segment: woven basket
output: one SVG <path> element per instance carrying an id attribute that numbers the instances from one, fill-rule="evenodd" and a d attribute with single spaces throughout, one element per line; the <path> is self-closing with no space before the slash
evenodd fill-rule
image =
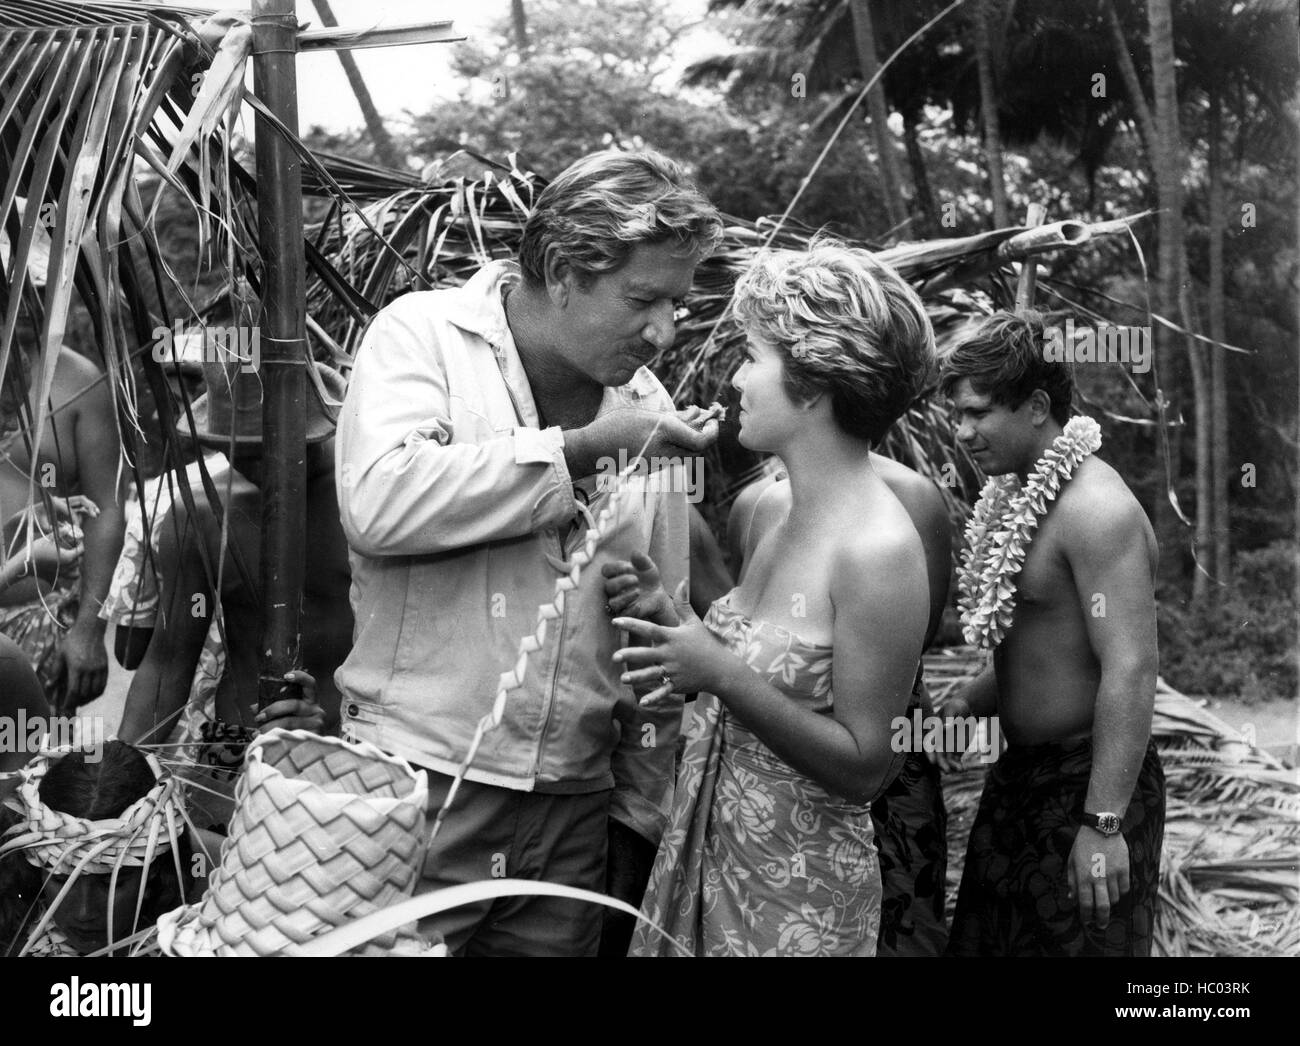
<path id="1" fill-rule="evenodd" d="M 169 955 L 265 956 L 298 954 L 300 946 L 322 933 L 411 895 L 427 848 L 426 817 L 427 775 L 365 743 L 350 743 L 308 732 L 274 730 L 252 742 L 236 794 L 237 806 L 221 851 L 221 860 L 200 903 L 165 914 L 158 921 L 161 948 Z M 426 947 L 409 927 L 368 942 L 353 954 L 416 953 Z"/>
<path id="2" fill-rule="evenodd" d="M 110 873 L 118 866 L 141 867 L 170 848 L 170 831 L 184 832 L 177 779 L 163 771 L 153 755 L 145 757 L 156 778 L 153 788 L 116 818 L 90 820 L 49 808 L 40 799 L 40 785 L 49 768 L 76 749 L 74 745 L 41 752 L 16 774 L 20 782 L 6 803 L 22 816 L 21 829 L 14 829 L 3 851 L 19 850 L 31 864 L 66 876 L 93 852 L 82 868 L 82 873 Z M 6 792 L 13 782 L 5 781 Z"/>

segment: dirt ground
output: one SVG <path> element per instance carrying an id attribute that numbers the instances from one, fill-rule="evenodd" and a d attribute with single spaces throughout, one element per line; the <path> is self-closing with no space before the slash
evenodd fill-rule
<path id="1" fill-rule="evenodd" d="M 1255 744 L 1281 759 L 1289 766 L 1296 767 L 1300 753 L 1300 699 L 1280 700 L 1249 704 L 1234 698 L 1207 697 L 1196 699 L 1206 701 L 1205 708 L 1228 724 L 1243 732 L 1249 738 L 1253 732 Z"/>

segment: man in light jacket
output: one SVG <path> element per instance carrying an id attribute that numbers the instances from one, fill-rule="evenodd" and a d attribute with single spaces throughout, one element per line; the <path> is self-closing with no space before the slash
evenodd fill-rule
<path id="1" fill-rule="evenodd" d="M 640 550 L 661 564 L 670 592 L 688 575 L 688 509 L 684 462 L 717 438 L 716 422 L 700 423 L 698 408 L 680 412 L 645 363 L 673 343 L 676 303 L 690 291 L 695 267 L 722 238 L 720 216 L 675 163 L 657 154 L 606 152 L 579 159 L 542 192 L 524 230 L 518 262 L 489 262 L 461 288 L 406 294 L 376 315 L 359 351 L 339 425 L 338 488 L 343 527 L 351 548 L 355 646 L 337 673 L 344 736 L 368 740 L 430 771 L 430 816 L 440 808 L 481 718 L 493 707 L 502 673 L 516 668 L 522 637 L 537 630 L 539 605 L 551 603 L 592 523 L 613 496 L 613 475 L 640 452 L 658 468 L 632 474 L 595 555 L 524 667 L 522 686 L 509 692 L 502 723 L 487 734 L 426 860 L 422 890 L 500 877 L 528 878 L 618 894 L 637 905 L 671 800 L 681 696 L 642 707 L 610 657 L 622 644 L 606 610 L 601 566 Z M 459 908 L 428 922 L 460 954 L 595 954 L 602 911 L 591 904 L 527 896 Z"/>

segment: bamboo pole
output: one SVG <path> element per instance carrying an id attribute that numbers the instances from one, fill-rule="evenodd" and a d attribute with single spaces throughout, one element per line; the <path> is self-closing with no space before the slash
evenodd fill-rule
<path id="1" fill-rule="evenodd" d="M 1022 262 L 1015 300 L 1015 312 L 1023 313 L 1032 307 L 1036 285 L 1037 261 L 1031 256 L 1026 256 Z M 1030 230 L 1041 225 L 1046 215 L 1045 207 L 1037 202 L 1028 205 L 1025 224 Z"/>
<path id="2" fill-rule="evenodd" d="M 259 230 L 263 258 L 261 356 L 263 410 L 262 552 L 261 556 L 262 624 L 258 702 L 262 708 L 281 697 L 284 673 L 298 666 L 301 604 L 305 569 L 306 498 L 305 399 L 306 395 L 305 288 L 300 160 L 287 140 L 265 118 L 257 116 L 255 141 Z M 298 130 L 296 80 L 297 26 L 293 0 L 253 0 L 254 90 L 270 111 L 296 136 Z"/>

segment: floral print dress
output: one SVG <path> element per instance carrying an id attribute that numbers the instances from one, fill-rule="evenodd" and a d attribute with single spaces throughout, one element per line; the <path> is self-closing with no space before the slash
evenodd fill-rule
<path id="1" fill-rule="evenodd" d="M 753 955 L 875 955 L 880 922 L 882 887 L 869 806 L 848 803 L 789 766 L 752 734 L 714 695 L 702 694 L 697 702 L 678 781 L 670 824 L 660 846 L 643 905 L 643 914 L 675 940 L 677 947 L 656 930 L 639 923 L 631 948 L 631 955 Z M 730 606 L 731 593 L 714 603 L 703 623 L 747 664 L 793 700 L 823 714 L 831 711 L 831 647 L 809 643 L 779 626 L 749 619 Z"/>

